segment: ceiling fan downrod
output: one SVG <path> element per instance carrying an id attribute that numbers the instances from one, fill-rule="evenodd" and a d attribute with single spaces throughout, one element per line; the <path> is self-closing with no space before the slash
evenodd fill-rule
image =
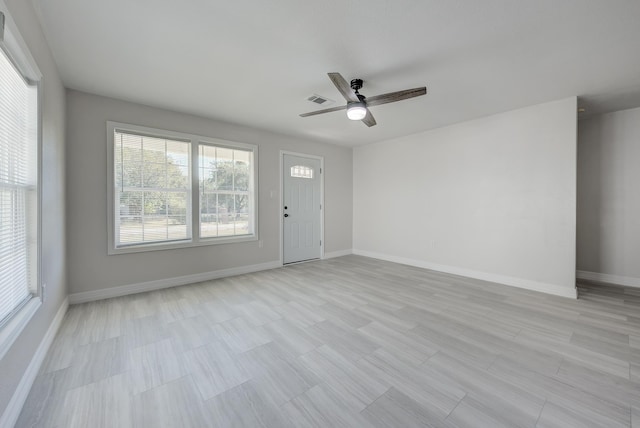
<path id="1" fill-rule="evenodd" d="M 352 79 L 350 83 L 350 87 L 353 89 L 356 94 L 359 94 L 359 88 L 360 90 L 363 86 L 363 80 L 361 79 Z"/>

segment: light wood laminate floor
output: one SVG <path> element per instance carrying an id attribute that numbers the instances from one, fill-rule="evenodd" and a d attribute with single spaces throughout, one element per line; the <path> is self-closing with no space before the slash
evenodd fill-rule
<path id="1" fill-rule="evenodd" d="M 582 284 L 578 301 L 356 256 L 345 257 L 85 304 L 70 307 L 18 420 L 18 427 L 433 427 L 640 427 L 640 289 Z"/>

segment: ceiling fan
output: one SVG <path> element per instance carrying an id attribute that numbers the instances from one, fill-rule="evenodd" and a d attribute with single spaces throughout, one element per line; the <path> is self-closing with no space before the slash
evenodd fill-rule
<path id="1" fill-rule="evenodd" d="M 346 109 L 348 118 L 352 120 L 360 120 L 369 127 L 377 124 L 368 107 L 399 101 L 423 95 L 427 92 L 426 87 L 421 87 L 378 95 L 367 98 L 358 92 L 363 86 L 363 79 L 352 79 L 349 85 L 340 73 L 335 72 L 333 73 L 327 73 L 330 79 L 347 101 L 346 105 L 300 114 L 301 117 L 306 117 Z"/>

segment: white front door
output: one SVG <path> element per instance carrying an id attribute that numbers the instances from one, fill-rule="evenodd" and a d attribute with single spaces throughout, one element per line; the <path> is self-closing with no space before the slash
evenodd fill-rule
<path id="1" fill-rule="evenodd" d="M 285 264 L 321 258 L 321 163 L 320 159 L 287 154 L 283 154 L 283 260 Z"/>

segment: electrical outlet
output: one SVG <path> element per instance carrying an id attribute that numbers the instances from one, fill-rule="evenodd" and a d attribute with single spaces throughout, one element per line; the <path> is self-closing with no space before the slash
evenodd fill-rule
<path id="1" fill-rule="evenodd" d="M 41 289 L 41 297 L 43 302 L 45 301 L 46 297 L 46 290 L 47 284 L 45 283 L 43 283 Z"/>
<path id="2" fill-rule="evenodd" d="M 259 240 L 258 243 L 259 248 L 263 248 L 263 240 Z"/>

